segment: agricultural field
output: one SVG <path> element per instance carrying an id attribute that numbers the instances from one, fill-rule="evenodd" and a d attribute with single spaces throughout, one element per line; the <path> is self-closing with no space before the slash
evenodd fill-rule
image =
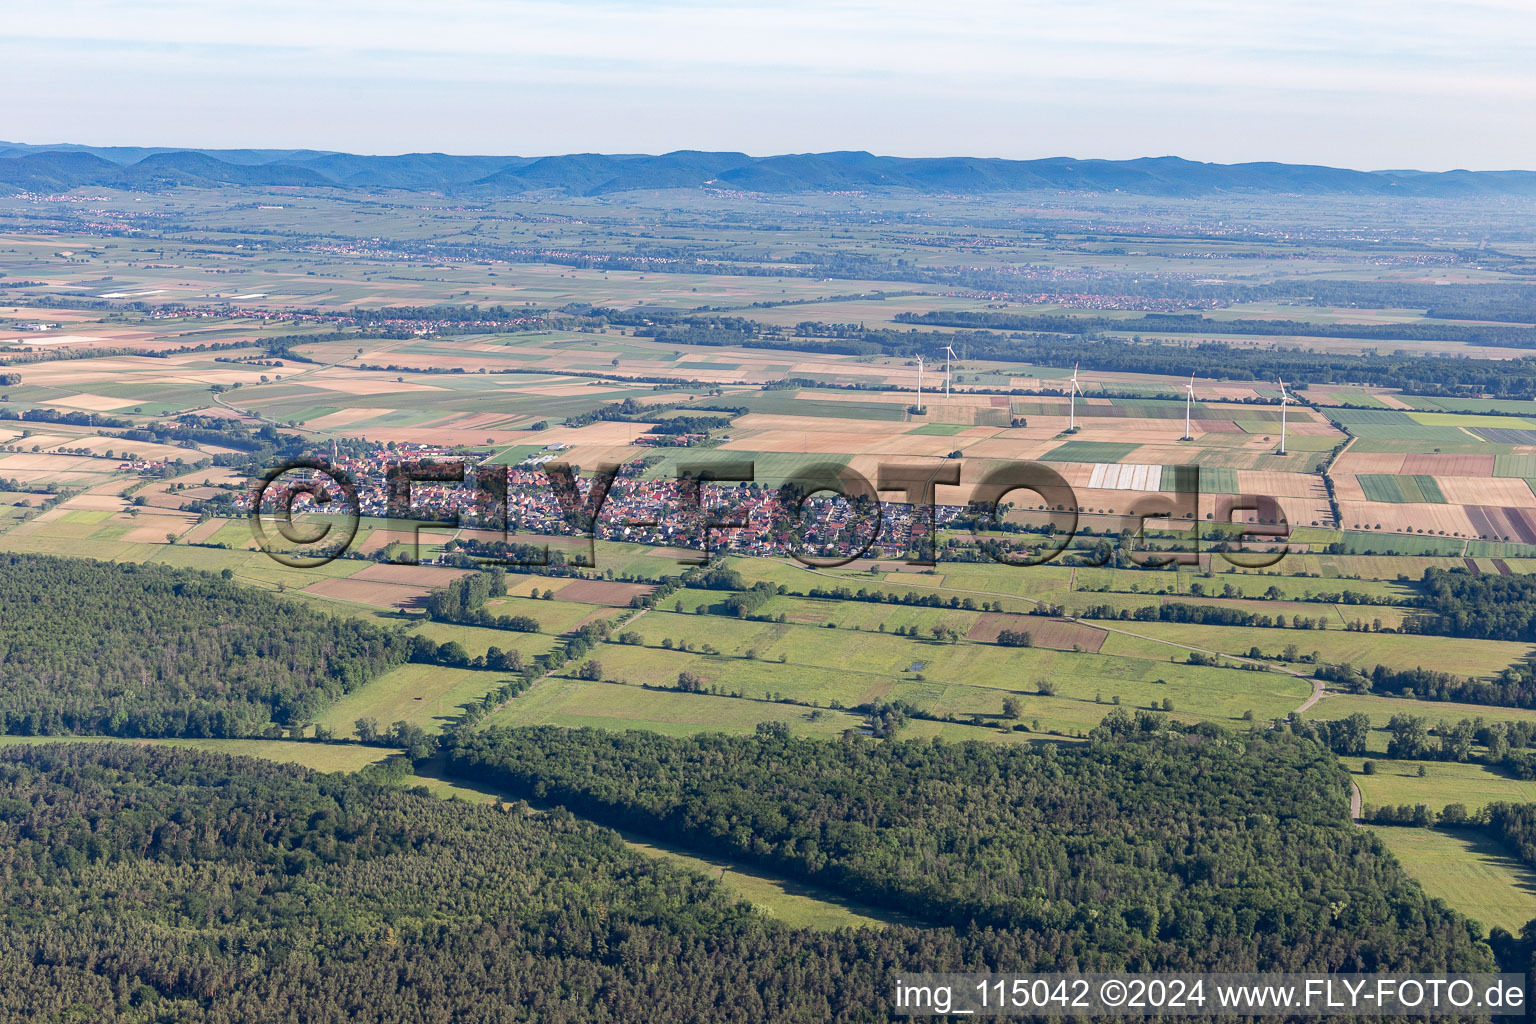
<path id="1" fill-rule="evenodd" d="M 417 726 L 430 733 L 437 732 L 462 715 L 469 706 L 506 680 L 504 674 L 432 665 L 405 664 L 392 669 L 334 704 L 316 723 L 331 730 L 337 737 L 356 737 L 355 722 L 361 718 L 371 718 L 384 728 L 401 721 Z"/>
<path id="2" fill-rule="evenodd" d="M 1471 833 L 1381 826 L 1371 830 L 1431 896 L 1438 897 L 1487 928 L 1500 927 L 1515 933 L 1536 915 L 1536 872 L 1498 845 Z"/>
<path id="3" fill-rule="evenodd" d="M 1518 780 L 1476 764 L 1434 763 L 1425 765 L 1426 773 L 1422 778 L 1418 774 L 1419 762 L 1396 761 L 1384 758 L 1373 758 L 1375 773 L 1367 774 L 1362 771 L 1363 758 L 1343 758 L 1343 762 L 1349 770 L 1367 805 L 1425 805 L 1438 812 L 1448 804 L 1459 803 L 1474 811 L 1492 802 L 1528 803 L 1536 801 L 1536 782 Z"/>
<path id="4" fill-rule="evenodd" d="M 641 728 L 671 735 L 685 735 L 700 732 L 752 733 L 761 722 L 783 722 L 793 734 L 832 738 L 861 725 L 861 717 L 829 710 L 795 708 L 790 706 L 707 695 L 669 693 L 610 683 L 587 683 L 563 680 L 550 680 L 540 684 L 487 719 L 487 725 L 552 725 L 616 729 Z"/>
<path id="5" fill-rule="evenodd" d="M 394 748 L 353 744 L 329 744 L 281 740 L 229 739 L 196 739 L 162 738 L 128 740 L 108 737 L 49 737 L 0 735 L 0 746 L 60 742 L 83 743 L 126 743 L 188 748 L 225 753 L 235 756 L 254 757 L 285 764 L 292 764 L 322 772 L 356 772 L 400 753 Z"/>

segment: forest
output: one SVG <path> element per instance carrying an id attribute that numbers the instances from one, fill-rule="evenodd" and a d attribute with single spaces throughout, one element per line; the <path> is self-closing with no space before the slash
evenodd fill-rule
<path id="1" fill-rule="evenodd" d="M 1080 964 L 1116 962 L 1140 968 L 1387 970 L 1414 964 L 1477 962 L 1466 925 L 1426 898 L 1372 838 L 1349 824 L 1346 778 L 1324 747 L 1282 731 L 1239 736 L 1211 726 L 1184 727 L 1153 713 L 1115 711 L 1082 747 L 1070 749 L 913 741 L 805 741 L 781 735 L 675 737 L 546 727 L 456 734 L 447 740 L 448 773 L 709 854 L 753 862 L 876 906 L 901 910 L 938 926 L 1001 928 L 1052 937 L 1057 949 Z"/>
<path id="2" fill-rule="evenodd" d="M 0 750 L 0 1019 L 11 1021 L 112 1021 L 121 1024 L 255 1024 L 302 1021 L 306 1024 L 450 1024 L 691 1022 L 882 1021 L 890 977 L 897 970 L 1068 968 L 1079 963 L 1052 935 L 893 927 L 825 932 L 791 930 L 751 911 L 712 881 L 628 850 L 616 834 L 557 811 L 532 815 L 454 801 L 360 777 L 332 775 L 210 753 L 104 744 L 44 744 Z M 1446 930 L 1442 949 L 1451 962 L 1481 967 L 1483 961 L 1445 914 L 1422 921 Z M 1119 955 L 1107 950 L 1081 963 L 1114 962 Z"/>
<path id="3" fill-rule="evenodd" d="M 27 735 L 89 733 L 134 736 L 233 737 L 265 734 L 274 725 L 301 724 L 343 695 L 407 657 L 406 637 L 367 623 L 330 616 L 308 606 L 232 582 L 229 572 L 217 575 L 153 564 L 113 563 L 40 555 L 4 554 L 0 558 L 0 732 Z"/>
<path id="4" fill-rule="evenodd" d="M 1516 641 L 1536 641 L 1536 576 L 1527 574 L 1493 575 L 1474 574 L 1463 569 L 1446 570 L 1432 567 L 1425 570 L 1421 583 L 1422 598 L 1417 603 L 1427 611 L 1426 615 L 1404 621 L 1404 630 L 1453 636 Z"/>
<path id="5" fill-rule="evenodd" d="M 1499 839 L 1517 853 L 1521 860 L 1528 865 L 1536 866 L 1536 804 L 1514 804 L 1500 802 L 1487 805 L 1482 816 L 1486 819 L 1489 830 Z"/>

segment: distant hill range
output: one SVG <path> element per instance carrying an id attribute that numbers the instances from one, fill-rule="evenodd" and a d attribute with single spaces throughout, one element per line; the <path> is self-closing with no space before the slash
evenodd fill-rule
<path id="1" fill-rule="evenodd" d="M 0 143 L 0 190 L 50 192 L 93 186 L 150 190 L 176 187 L 277 186 L 440 192 L 489 198 L 537 193 L 593 196 L 640 190 L 704 188 L 766 194 L 857 192 L 877 193 L 966 194 L 1037 191 L 1111 192 L 1174 197 L 1237 195 L 1333 195 L 1443 197 L 1536 195 L 1536 171 L 1365 171 L 1282 163 L 1208 164 L 1168 156 L 1121 161 L 1061 158 L 1026 160 L 882 157 L 860 151 L 754 157 L 739 153 L 682 151 L 659 155 L 576 154 L 535 158 L 428 154 L 369 156 L 307 150 L 186 150 L 130 147 L 46 146 Z"/>

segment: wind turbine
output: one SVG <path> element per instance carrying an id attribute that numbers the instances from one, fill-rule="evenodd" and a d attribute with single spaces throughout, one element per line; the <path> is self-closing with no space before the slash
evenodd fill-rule
<path id="1" fill-rule="evenodd" d="M 1194 393 L 1194 373 L 1192 373 L 1188 384 L 1186 388 L 1187 392 L 1186 407 L 1186 431 L 1184 436 L 1181 440 L 1187 441 L 1192 440 L 1191 419 L 1191 412 Z"/>
<path id="2" fill-rule="evenodd" d="M 1075 399 L 1077 395 L 1081 393 L 1078 381 L 1078 364 L 1075 363 L 1073 374 L 1070 380 L 1071 386 L 1069 397 L 1069 433 L 1075 432 Z"/>
<path id="3" fill-rule="evenodd" d="M 918 413 L 921 414 L 923 410 L 922 401 L 922 382 L 923 358 L 919 355 L 917 358 L 917 397 L 916 408 Z"/>
<path id="4" fill-rule="evenodd" d="M 1283 379 L 1277 377 L 1281 393 L 1282 415 L 1282 435 L 1278 455 L 1286 455 L 1286 409 L 1290 398 L 1285 386 Z"/>
<path id="5" fill-rule="evenodd" d="M 945 396 L 948 398 L 950 393 L 950 383 L 951 379 L 950 368 L 950 360 L 954 353 L 953 346 L 946 345 L 946 356 Z"/>

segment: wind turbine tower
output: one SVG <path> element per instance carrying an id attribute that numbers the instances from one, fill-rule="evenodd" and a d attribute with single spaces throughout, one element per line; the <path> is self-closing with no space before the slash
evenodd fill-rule
<path id="1" fill-rule="evenodd" d="M 945 396 L 948 398 L 950 394 L 950 384 L 951 380 L 950 365 L 950 361 L 954 351 L 952 346 L 946 346 Z"/>
<path id="2" fill-rule="evenodd" d="M 1193 440 L 1191 426 L 1191 413 L 1194 394 L 1194 375 L 1192 372 L 1190 380 L 1186 388 L 1187 392 L 1186 405 L 1186 429 L 1184 437 L 1180 440 L 1188 441 Z"/>
<path id="3" fill-rule="evenodd" d="M 923 357 L 917 356 L 917 397 L 916 408 L 919 414 L 923 411 L 922 398 L 922 387 Z"/>
<path id="4" fill-rule="evenodd" d="M 1282 455 L 1286 455 L 1286 411 L 1290 398 L 1283 379 L 1277 378 L 1280 388 L 1281 394 L 1282 416 L 1282 432 L 1279 450 L 1277 454 Z"/>
<path id="5" fill-rule="evenodd" d="M 1075 398 L 1081 393 L 1078 380 L 1078 364 L 1075 363 L 1073 374 L 1070 381 L 1071 385 L 1071 390 L 1069 396 L 1069 433 L 1075 432 Z"/>

